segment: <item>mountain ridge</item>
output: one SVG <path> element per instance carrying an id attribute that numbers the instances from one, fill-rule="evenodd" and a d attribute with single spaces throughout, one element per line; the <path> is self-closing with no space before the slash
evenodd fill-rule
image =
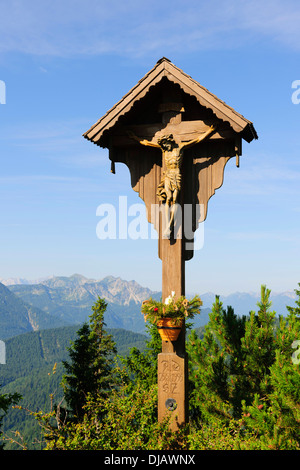
<path id="1" fill-rule="evenodd" d="M 6 332 L 4 336 L 20 333 L 25 331 L 44 328 L 48 324 L 54 326 L 80 324 L 87 320 L 91 312 L 91 308 L 100 296 L 107 301 L 108 305 L 105 315 L 105 322 L 109 328 L 121 328 L 140 333 L 145 333 L 145 323 L 141 311 L 141 302 L 150 297 L 160 300 L 162 292 L 152 291 L 148 287 L 143 287 L 134 280 L 129 281 L 109 275 L 100 280 L 91 279 L 77 273 L 71 276 L 53 276 L 45 278 L 39 283 L 31 284 L 24 282 L 18 284 L 14 283 L 8 286 L 0 285 L 7 289 L 25 304 L 22 308 L 23 313 L 18 320 L 14 316 L 14 320 L 8 318 L 9 312 L 3 306 L 1 315 L 1 290 L 0 294 L 0 336 L 3 340 L 3 327 Z M 234 309 L 235 313 L 239 315 L 248 315 L 251 310 L 257 311 L 257 302 L 261 299 L 258 293 L 235 292 L 237 293 L 219 297 L 225 309 L 230 304 Z M 293 306 L 293 302 L 296 297 L 295 293 L 289 292 L 271 294 L 272 305 L 271 309 L 284 316 L 287 314 L 286 305 Z M 194 328 L 205 325 L 208 321 L 212 305 L 215 300 L 215 294 L 210 292 L 199 295 L 203 302 L 200 315 L 194 318 Z M 24 314 L 27 319 L 25 330 L 21 328 L 24 321 Z"/>
<path id="2" fill-rule="evenodd" d="M 151 296 L 161 297 L 159 293 L 153 292 L 149 289 L 141 286 L 135 281 L 125 281 L 119 277 L 107 276 L 100 281 L 86 278 L 78 273 L 69 277 L 64 276 L 52 277 L 45 280 L 38 284 L 13 284 L 9 286 L 10 290 L 25 302 L 41 310 L 46 313 L 57 317 L 69 324 L 78 324 L 88 320 L 88 317 L 91 313 L 91 308 L 99 297 L 103 298 L 108 302 L 108 306 L 105 316 L 105 320 L 109 328 L 122 328 L 133 331 L 143 333 L 145 330 L 145 322 L 140 310 L 142 301 Z"/>
<path id="3" fill-rule="evenodd" d="M 32 305 L 25 302 L 17 296 L 9 289 L 0 282 L 0 339 L 6 339 L 20 334 L 45 328 L 63 326 L 67 324 L 66 322 L 44 312 L 40 309 Z"/>
<path id="4" fill-rule="evenodd" d="M 88 284 L 92 284 L 112 280 L 116 281 L 120 280 L 129 284 L 135 284 L 140 287 L 142 287 L 137 281 L 133 280 L 128 281 L 123 279 L 119 276 L 117 277 L 110 275 L 105 276 L 104 278 L 98 279 L 89 278 L 77 273 L 75 273 L 70 276 L 55 276 L 55 275 L 39 278 L 35 280 L 30 280 L 23 278 L 0 278 L 0 282 L 6 286 L 23 285 L 29 285 L 42 284 L 46 285 L 50 287 L 54 282 L 57 283 L 57 280 L 64 281 L 62 280 L 68 281 L 69 280 L 78 279 L 81 285 Z M 219 297 L 225 299 L 232 296 L 238 296 L 249 295 L 259 299 L 261 293 L 258 291 L 235 291 L 228 294 L 221 294 Z M 296 299 L 296 295 L 294 290 L 287 290 L 282 292 L 272 291 L 271 296 L 275 297 L 280 296 L 284 296 L 292 299 L 292 300 Z M 209 296 L 214 299 L 216 295 L 220 295 L 216 292 L 209 291 L 202 294 L 202 296 Z M 153 291 L 149 288 L 143 287 L 153 293 L 157 294 L 160 291 Z M 195 294 L 190 294 L 186 296 L 189 297 L 193 296 Z M 57 284 L 56 287 L 60 287 Z"/>

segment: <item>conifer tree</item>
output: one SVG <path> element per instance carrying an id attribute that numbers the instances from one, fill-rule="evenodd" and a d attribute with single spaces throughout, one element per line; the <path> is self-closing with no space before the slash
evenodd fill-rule
<path id="1" fill-rule="evenodd" d="M 268 393 L 263 400 L 256 394 L 253 404 L 247 407 L 244 403 L 244 412 L 246 429 L 249 429 L 256 434 L 256 444 L 251 448 L 270 449 L 290 449 L 300 450 L 300 366 L 297 355 L 300 353 L 300 290 L 294 290 L 298 296 L 296 303 L 296 307 L 287 307 L 288 315 L 286 318 L 281 317 L 278 329 L 276 331 L 276 350 L 273 364 L 269 367 L 268 388 Z M 295 346 L 299 348 L 297 354 L 293 348 Z"/>
<path id="2" fill-rule="evenodd" d="M 263 285 L 261 291 L 261 299 L 258 303 L 258 313 L 250 312 L 250 318 L 236 315 L 231 307 L 224 309 L 217 295 L 203 340 L 197 339 L 194 333 L 190 338 L 188 351 L 190 360 L 190 368 L 191 380 L 194 385 L 191 400 L 193 408 L 193 413 L 202 419 L 213 420 L 213 419 L 226 420 L 240 417 L 242 410 L 243 403 L 251 405 L 256 393 L 261 399 L 271 390 L 270 379 L 270 368 L 275 360 L 276 342 L 274 332 L 274 322 L 275 312 L 270 312 L 270 291 Z"/>
<path id="3" fill-rule="evenodd" d="M 91 347 L 94 352 L 94 361 L 92 365 L 95 371 L 97 393 L 105 394 L 112 384 L 114 380 L 113 379 L 112 369 L 114 361 L 113 360 L 113 355 L 117 353 L 116 345 L 111 335 L 106 333 L 105 328 L 104 315 L 107 308 L 107 302 L 99 297 L 98 300 L 92 308 L 93 312 L 90 317 L 90 335 Z"/>
<path id="4" fill-rule="evenodd" d="M 271 304 L 270 297 L 271 291 L 263 284 L 261 287 L 261 299 L 257 304 L 259 308 L 258 313 L 251 311 L 249 321 L 246 322 L 245 334 L 242 340 L 242 348 L 244 352 L 243 374 L 247 381 L 247 392 L 245 389 L 245 400 L 251 401 L 256 393 L 261 397 L 270 391 L 270 387 L 269 378 L 271 365 L 274 363 L 276 346 L 275 331 L 275 318 L 276 312 L 270 311 Z"/>
<path id="5" fill-rule="evenodd" d="M 296 293 L 298 297 L 299 298 L 295 300 L 296 307 L 293 307 L 287 306 L 287 309 L 289 313 L 289 319 L 294 318 L 297 320 L 300 320 L 300 283 L 298 283 L 299 289 L 295 289 L 295 293 Z"/>
<path id="6" fill-rule="evenodd" d="M 63 377 L 62 383 L 67 404 L 73 416 L 80 420 L 84 414 L 83 407 L 86 401 L 88 394 L 95 396 L 99 394 L 103 396 L 108 393 L 112 380 L 112 354 L 116 353 L 115 344 L 112 339 L 112 336 L 107 334 L 104 328 L 104 315 L 107 305 L 103 299 L 99 298 L 92 308 L 93 312 L 90 316 L 90 324 L 84 323 L 77 333 L 77 337 L 68 349 L 70 357 L 70 362 L 65 361 L 63 362 L 66 372 Z"/>
<path id="7" fill-rule="evenodd" d="M 230 306 L 226 311 L 217 295 L 210 316 L 210 320 L 205 329 L 204 337 L 201 341 L 193 331 L 190 336 L 188 346 L 190 379 L 191 385 L 191 394 L 190 398 L 191 418 L 198 422 L 228 421 L 236 413 L 237 399 L 233 392 L 236 382 L 236 376 L 241 373 L 242 367 L 241 337 L 243 336 L 245 327 L 245 317 L 238 317 Z"/>

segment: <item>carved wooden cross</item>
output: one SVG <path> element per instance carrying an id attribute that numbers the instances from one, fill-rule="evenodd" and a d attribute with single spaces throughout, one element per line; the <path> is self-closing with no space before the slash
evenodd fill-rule
<path id="1" fill-rule="evenodd" d="M 230 157 L 236 157 L 238 167 L 242 148 L 242 139 L 250 142 L 257 137 L 253 124 L 179 69 L 166 58 L 162 58 L 122 99 L 84 134 L 85 138 L 102 147 L 108 148 L 113 173 L 117 162 L 125 163 L 130 170 L 132 187 L 145 202 L 148 221 L 153 223 L 159 235 L 158 244 L 158 253 L 162 263 L 162 300 L 174 292 L 177 298 L 185 294 L 185 262 L 193 257 L 193 246 L 194 234 L 200 222 L 206 220 L 208 200 L 222 184 L 225 166 Z M 170 412 L 172 417 L 171 426 L 174 430 L 179 425 L 188 421 L 187 378 L 187 356 L 185 350 L 185 328 L 175 343 L 168 341 L 162 343 L 162 352 L 158 358 L 158 416 L 161 421 L 166 412 Z M 163 203 L 164 209 L 172 209 L 169 220 L 170 236 L 166 239 L 163 224 L 164 211 L 157 210 Z M 173 224 L 172 213 L 175 204 L 180 208 L 181 216 L 179 227 Z"/>

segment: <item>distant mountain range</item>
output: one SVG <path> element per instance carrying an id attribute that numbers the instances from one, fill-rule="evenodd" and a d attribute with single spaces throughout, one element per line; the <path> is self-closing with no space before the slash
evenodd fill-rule
<path id="1" fill-rule="evenodd" d="M 69 325 L 79 324 L 87 320 L 91 312 L 91 308 L 99 296 L 106 300 L 108 304 L 105 321 L 108 328 L 121 328 L 140 333 L 145 333 L 145 323 L 140 311 L 142 301 L 152 296 L 157 299 L 161 299 L 161 292 L 155 292 L 141 286 L 135 281 L 126 281 L 118 277 L 108 276 L 101 280 L 89 279 L 79 274 L 75 274 L 69 277 L 51 277 L 40 279 L 31 283 L 25 279 L 7 279 L 0 283 L 0 340 L 26 332 Z M 248 314 L 251 309 L 257 311 L 258 294 L 250 293 L 236 293 L 226 296 L 219 296 L 224 306 L 231 305 L 237 314 Z M 286 305 L 293 306 L 296 297 L 294 291 L 271 295 L 272 307 L 278 314 L 287 315 Z M 208 322 L 208 316 L 215 298 L 215 294 L 211 293 L 200 294 L 203 304 L 200 316 L 195 318 L 194 327 L 202 326 Z"/>
<path id="2" fill-rule="evenodd" d="M 251 310 L 258 311 L 257 302 L 260 301 L 260 293 L 245 293 L 238 292 L 223 296 L 219 296 L 225 308 L 230 305 L 234 308 L 235 313 L 242 315 L 248 315 Z M 282 293 L 272 293 L 271 291 L 270 299 L 272 303 L 271 310 L 274 311 L 279 315 L 286 316 L 288 312 L 287 311 L 286 306 L 295 306 L 296 295 L 294 291 L 289 291 Z M 211 307 L 215 298 L 215 294 L 211 293 L 206 293 L 200 296 L 203 302 L 203 307 Z"/>
<path id="3" fill-rule="evenodd" d="M 47 277 L 41 278 L 33 280 L 28 280 L 24 278 L 11 278 L 3 279 L 5 278 L 0 278 L 0 283 L 5 284 L 3 285 L 8 286 L 18 284 L 37 284 L 53 277 L 55 276 L 49 276 Z"/>
<path id="4" fill-rule="evenodd" d="M 25 279 L 13 278 L 0 281 L 12 290 L 17 292 L 22 291 L 26 292 L 35 291 L 40 287 L 37 286 L 43 286 L 49 289 L 68 292 L 71 296 L 73 300 L 81 301 L 89 293 L 94 297 L 100 296 L 105 298 L 108 302 L 116 303 L 122 305 L 128 305 L 132 302 L 139 303 L 143 300 L 151 295 L 157 295 L 157 292 L 154 292 L 147 288 L 142 287 L 135 281 L 125 281 L 118 277 L 108 276 L 100 280 L 89 279 L 79 274 L 75 274 L 69 277 L 59 276 L 61 277 L 49 277 L 30 282 Z"/>
<path id="5" fill-rule="evenodd" d="M 160 298 L 160 294 L 142 287 L 136 281 L 125 281 L 120 278 L 109 276 L 99 281 L 86 278 L 78 274 L 68 277 L 51 277 L 34 284 L 28 284 L 25 279 L 18 283 L 17 279 L 5 281 L 7 285 L 0 284 L 0 340 L 19 334 L 44 328 L 52 328 L 60 326 L 79 324 L 88 320 L 88 316 L 92 313 L 91 308 L 99 296 L 103 298 L 109 303 L 105 316 L 105 322 L 109 328 L 120 328 L 141 333 L 145 332 L 145 322 L 140 310 L 142 301 L 152 296 Z M 17 318 L 17 311 L 21 311 L 19 322 Z M 5 299 L 9 299 L 9 307 L 7 303 Z"/>
<path id="6" fill-rule="evenodd" d="M 57 327 L 65 325 L 65 322 L 59 318 L 51 315 L 30 304 L 26 303 L 7 288 L 7 287 L 0 283 L 0 339 L 4 340 L 4 339 L 32 331 Z"/>

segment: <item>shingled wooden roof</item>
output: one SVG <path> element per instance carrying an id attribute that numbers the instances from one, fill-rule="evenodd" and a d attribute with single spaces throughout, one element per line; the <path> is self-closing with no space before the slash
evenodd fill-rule
<path id="1" fill-rule="evenodd" d="M 88 130 L 82 135 L 87 139 L 98 145 L 101 145 L 101 139 L 105 131 L 111 129 L 118 121 L 120 117 L 128 113 L 136 102 L 144 97 L 149 91 L 149 89 L 157 84 L 165 77 L 170 81 L 180 86 L 184 92 L 196 98 L 200 105 L 209 109 L 221 120 L 228 123 L 234 131 L 238 133 L 248 142 L 258 138 L 257 134 L 252 122 L 248 120 L 193 79 L 176 66 L 168 59 L 163 56 L 156 64 L 127 94 Z"/>

